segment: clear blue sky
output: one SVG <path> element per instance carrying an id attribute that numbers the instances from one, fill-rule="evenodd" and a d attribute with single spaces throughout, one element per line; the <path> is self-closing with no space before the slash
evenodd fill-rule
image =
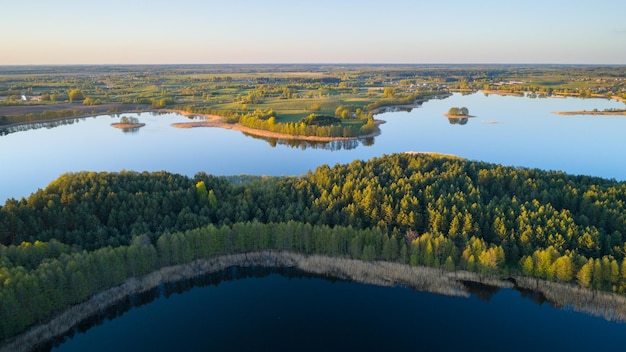
<path id="1" fill-rule="evenodd" d="M 586 64 L 626 64 L 626 0 L 524 0 L 520 1 L 452 0 L 390 0 L 371 2 L 360 0 L 318 0 L 308 1 L 286 0 L 232 0 L 216 1 L 114 0 L 102 1 L 0 0 L 0 65 L 15 64 L 87 64 L 236 63 L 563 63 Z"/>

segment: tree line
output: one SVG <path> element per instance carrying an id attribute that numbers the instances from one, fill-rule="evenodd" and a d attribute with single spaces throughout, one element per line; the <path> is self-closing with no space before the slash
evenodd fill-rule
<path id="1" fill-rule="evenodd" d="M 510 167 L 435 155 L 393 154 L 374 159 L 333 166 L 322 166 L 300 177 L 262 177 L 246 176 L 218 177 L 202 173 L 189 177 L 163 172 L 67 173 L 27 198 L 9 200 L 0 209 L 1 316 L 17 324 L 3 322 L 2 336 L 9 336 L 65 306 L 78 302 L 101 289 L 163 266 L 221 254 L 269 249 L 439 267 L 445 270 L 469 270 L 485 275 L 522 275 L 575 284 L 594 289 L 625 293 L 626 289 L 626 212 L 623 205 L 626 200 L 626 183 L 601 178 L 569 175 L 559 172 Z"/>

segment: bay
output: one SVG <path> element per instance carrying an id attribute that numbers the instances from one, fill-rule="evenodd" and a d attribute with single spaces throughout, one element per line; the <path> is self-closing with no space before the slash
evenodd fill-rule
<path id="1" fill-rule="evenodd" d="M 612 100 L 568 98 L 535 99 L 474 93 L 470 95 L 455 94 L 447 99 L 431 100 L 410 111 L 387 112 L 376 117 L 388 122 L 381 126 L 381 134 L 371 140 L 314 144 L 260 139 L 237 131 L 214 128 L 179 129 L 171 127 L 172 123 L 190 121 L 179 114 L 136 113 L 113 116 L 96 116 L 58 127 L 28 130 L 0 136 L 0 199 L 25 197 L 66 172 L 88 171 L 158 171 L 162 170 L 192 176 L 198 172 L 220 175 L 300 175 L 323 164 L 348 163 L 356 159 L 365 160 L 385 154 L 410 151 L 423 151 L 453 154 L 469 159 L 522 167 L 537 168 L 626 180 L 626 164 L 620 161 L 626 148 L 623 132 L 626 128 L 626 116 L 566 116 L 553 114 L 554 111 L 563 111 L 623 108 L 625 103 Z M 466 106 L 473 117 L 465 125 L 453 124 L 443 115 L 452 106 Z M 122 115 L 138 117 L 145 126 L 132 134 L 111 127 Z"/>
<path id="2" fill-rule="evenodd" d="M 237 131 L 212 128 L 176 129 L 170 124 L 190 120 L 178 114 L 131 113 L 112 116 L 96 116 L 49 128 L 30 129 L 0 136 L 0 199 L 24 197 L 66 172 L 90 171 L 168 171 L 192 176 L 199 171 L 219 175 L 300 175 L 323 164 L 348 163 L 355 159 L 365 160 L 385 154 L 409 151 L 425 151 L 458 155 L 467 159 L 626 180 L 626 163 L 621 162 L 621 156 L 626 150 L 626 116 L 561 116 L 551 112 L 562 111 L 623 108 L 623 103 L 604 99 L 536 99 L 476 93 L 429 101 L 410 111 L 387 112 L 376 117 L 385 120 L 378 137 L 362 141 L 311 144 L 258 138 Z M 157 294 L 152 303 L 131 309 L 118 318 L 104 321 L 84 334 L 78 333 L 58 350 L 170 350 L 174 349 L 205 350 L 378 349 L 471 350 L 490 349 L 525 350 L 533 349 L 578 350 L 618 346 L 625 331 L 624 323 L 610 322 L 543 303 L 538 305 L 520 292 L 502 288 L 487 296 L 475 295 L 468 299 L 441 296 L 413 291 L 405 287 L 388 288 L 282 273 L 269 273 L 263 276 L 240 277 L 174 294 Z M 122 115 L 135 117 L 147 125 L 131 134 L 111 127 Z M 452 106 L 466 106 L 474 117 L 460 123 L 442 116 Z"/>
<path id="3" fill-rule="evenodd" d="M 60 352 L 79 351 L 169 351 L 176 350 L 199 351 L 213 350 L 226 351 L 271 351 L 410 350 L 442 351 L 477 350 L 526 351 L 530 350 L 575 351 L 602 349 L 621 346 L 626 328 L 626 324 L 610 322 L 565 309 L 555 309 L 547 303 L 533 301 L 533 297 L 510 288 L 474 287 L 474 294 L 468 298 L 452 297 L 414 291 L 405 287 L 382 287 L 313 276 L 291 269 L 251 269 L 232 268 L 202 279 L 165 287 L 146 296 L 127 302 L 127 312 L 112 320 L 106 319 L 85 333 L 79 332 L 55 349 Z"/>

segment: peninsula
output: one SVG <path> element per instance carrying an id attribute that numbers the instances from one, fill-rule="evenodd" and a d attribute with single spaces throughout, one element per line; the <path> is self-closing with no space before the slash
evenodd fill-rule
<path id="1" fill-rule="evenodd" d="M 612 109 L 604 110 L 600 111 L 596 109 L 592 110 L 570 111 L 560 111 L 554 112 L 554 114 L 561 115 L 594 115 L 615 116 L 626 116 L 626 109 Z"/>

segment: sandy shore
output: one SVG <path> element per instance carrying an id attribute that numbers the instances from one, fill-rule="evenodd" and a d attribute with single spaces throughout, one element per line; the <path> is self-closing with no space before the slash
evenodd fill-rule
<path id="1" fill-rule="evenodd" d="M 457 119 L 466 118 L 474 118 L 477 116 L 471 115 L 457 115 L 447 114 L 443 114 L 443 116 L 445 116 L 449 118 Z"/>
<path id="2" fill-rule="evenodd" d="M 215 115 L 195 114 L 191 114 L 181 111 L 171 110 L 174 112 L 187 116 L 194 116 L 206 118 L 205 120 L 180 123 L 176 123 L 172 124 L 173 127 L 180 128 L 213 127 L 236 130 L 242 132 L 253 135 L 268 138 L 272 138 L 288 140 L 296 140 L 322 142 L 349 140 L 356 140 L 366 138 L 375 137 L 381 133 L 377 127 L 373 133 L 355 137 L 324 137 L 316 136 L 294 135 L 287 134 L 263 130 L 251 128 L 237 123 L 233 124 L 226 123 L 222 117 Z M 375 120 L 376 127 L 386 122 L 382 120 Z"/>
<path id="3" fill-rule="evenodd" d="M 115 128 L 122 129 L 128 129 L 139 128 L 145 126 L 145 123 L 112 123 L 111 126 Z"/>
<path id="4" fill-rule="evenodd" d="M 203 121 L 193 121 L 182 123 L 175 123 L 171 126 L 178 128 L 213 127 L 235 130 L 252 135 L 267 138 L 272 138 L 286 140 L 293 140 L 317 142 L 324 142 L 356 140 L 375 137 L 382 134 L 378 126 L 387 121 L 376 119 L 374 122 L 376 126 L 375 131 L 369 134 L 352 137 L 324 137 L 316 136 L 294 135 L 256 129 L 241 125 L 237 123 L 231 124 L 224 122 L 224 118 L 217 115 L 190 113 L 182 110 L 168 109 L 147 109 L 146 106 L 131 106 L 137 110 L 128 110 L 112 112 L 111 114 L 150 112 L 167 113 L 175 113 L 190 117 L 204 117 Z M 452 95 L 450 94 L 441 94 L 421 98 L 412 104 L 380 107 L 371 111 L 374 114 L 380 113 L 392 108 L 413 108 L 417 107 L 422 103 L 432 99 L 439 99 Z M 32 121 L 21 123 L 16 123 L 4 125 L 0 125 L 0 128 L 10 128 L 15 126 L 57 121 L 94 116 L 94 112 L 89 113 L 81 111 L 79 116 L 47 120 Z M 101 109 L 114 107 L 118 109 L 124 106 L 120 105 L 111 106 L 107 105 L 97 106 Z M 115 125 L 116 128 L 134 128 L 143 126 L 127 126 Z M 58 106 L 52 105 L 55 110 L 68 106 L 59 104 Z M 31 112 L 42 112 L 38 110 L 28 110 Z M 46 107 L 38 106 L 39 110 Z M 24 108 L 19 111 L 24 114 Z M 71 105 L 73 108 L 77 105 Z M 463 116 L 466 117 L 474 117 L 472 116 Z M 104 110 L 101 114 L 105 114 Z"/>
<path id="5" fill-rule="evenodd" d="M 626 98 L 623 98 L 619 96 L 612 96 L 612 99 L 626 103 Z"/>

